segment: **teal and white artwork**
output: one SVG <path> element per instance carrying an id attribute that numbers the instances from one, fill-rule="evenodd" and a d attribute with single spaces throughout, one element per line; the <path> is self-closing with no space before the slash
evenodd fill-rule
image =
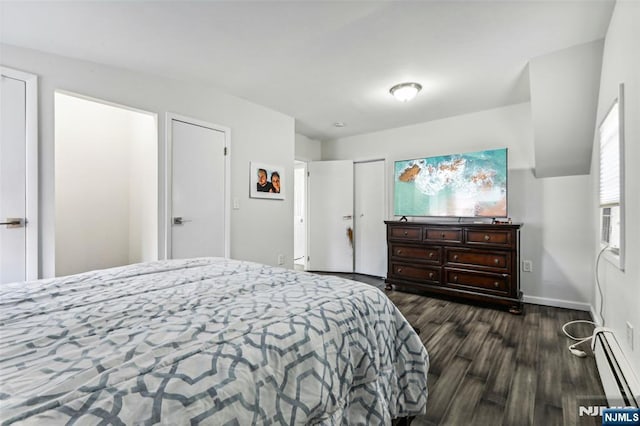
<path id="1" fill-rule="evenodd" d="M 507 148 L 468 153 L 447 155 L 395 162 L 394 179 L 394 214 L 400 216 L 507 217 Z"/>

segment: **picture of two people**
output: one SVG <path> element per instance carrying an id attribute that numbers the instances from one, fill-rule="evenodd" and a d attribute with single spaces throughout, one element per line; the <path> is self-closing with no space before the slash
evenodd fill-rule
<path id="1" fill-rule="evenodd" d="M 257 190 L 258 192 L 279 193 L 281 188 L 280 183 L 280 176 L 278 171 L 272 171 L 271 174 L 270 180 L 268 180 L 268 174 L 267 170 L 263 168 L 259 168 L 257 172 L 258 173 Z"/>

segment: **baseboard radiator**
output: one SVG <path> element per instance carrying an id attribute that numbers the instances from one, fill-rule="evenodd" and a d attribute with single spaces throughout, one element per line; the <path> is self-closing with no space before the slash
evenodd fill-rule
<path id="1" fill-rule="evenodd" d="M 613 333 L 597 333 L 592 344 L 594 354 L 598 370 L 608 403 L 610 407 L 640 407 L 640 384 L 634 375 L 632 370 Z"/>

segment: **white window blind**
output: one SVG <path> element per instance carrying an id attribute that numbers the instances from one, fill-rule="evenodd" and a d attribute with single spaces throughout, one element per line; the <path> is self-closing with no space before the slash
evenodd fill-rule
<path id="1" fill-rule="evenodd" d="M 625 214 L 624 210 L 625 196 L 624 172 L 625 168 L 624 159 L 624 84 L 620 83 L 618 97 L 604 118 L 599 127 L 600 162 L 599 189 L 600 206 L 601 244 L 606 245 L 607 249 L 604 253 L 604 258 L 620 269 L 624 271 L 625 257 Z"/>
<path id="2" fill-rule="evenodd" d="M 600 126 L 600 205 L 605 206 L 618 205 L 620 202 L 620 148 L 619 125 L 619 108 L 617 101 L 611 109 Z"/>

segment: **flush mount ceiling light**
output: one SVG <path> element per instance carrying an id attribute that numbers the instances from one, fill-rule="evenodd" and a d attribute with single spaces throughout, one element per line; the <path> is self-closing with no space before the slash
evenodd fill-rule
<path id="1" fill-rule="evenodd" d="M 343 122 L 336 122 L 333 124 L 334 126 L 335 127 L 341 128 L 346 126 L 347 125 Z"/>
<path id="2" fill-rule="evenodd" d="M 414 82 L 408 82 L 395 85 L 390 89 L 390 93 L 399 101 L 403 102 L 407 102 L 413 99 L 423 87 L 419 84 Z"/>

